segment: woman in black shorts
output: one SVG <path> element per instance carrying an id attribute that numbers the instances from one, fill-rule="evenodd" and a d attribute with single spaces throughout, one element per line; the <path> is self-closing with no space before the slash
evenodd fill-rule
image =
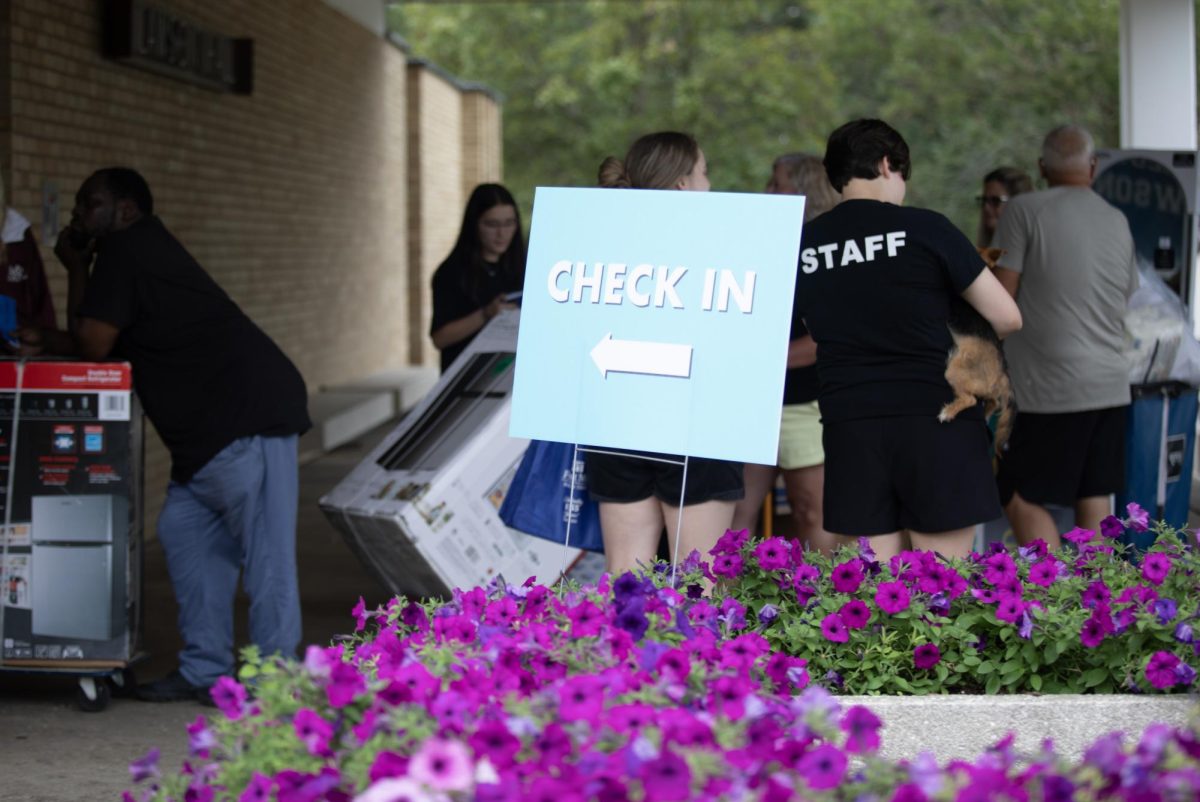
<path id="1" fill-rule="evenodd" d="M 793 314 L 806 324 L 816 343 L 825 457 L 824 528 L 841 536 L 877 536 L 872 545 L 882 559 L 898 552 L 905 532 L 914 547 L 961 557 L 970 552 L 974 525 L 998 516 L 1000 508 L 989 455 L 989 436 L 979 405 L 944 424 L 937 413 L 955 395 L 943 376 L 952 341 L 948 326 L 951 304 L 969 303 L 1002 337 L 1020 328 L 1021 318 L 1016 304 L 984 264 L 971 242 L 944 216 L 928 210 L 902 207 L 910 168 L 908 148 L 901 135 L 881 120 L 858 120 L 839 127 L 830 137 L 823 162 L 832 186 L 843 194 L 838 206 L 804 227 Z"/>
<path id="2" fill-rule="evenodd" d="M 598 501 L 608 571 L 618 573 L 652 563 L 665 525 L 673 551 L 683 557 L 695 549 L 705 556 L 731 524 L 735 502 L 743 496 L 742 463 L 699 458 L 687 459 L 686 490 L 681 456 L 635 452 L 607 453 L 587 452 L 586 459 L 590 495 Z M 624 161 L 609 156 L 600 166 L 599 183 L 601 187 L 701 191 L 710 189 L 705 157 L 693 137 L 683 133 L 661 132 L 643 136 L 632 145 Z M 684 507 L 680 521 L 681 493 Z"/>

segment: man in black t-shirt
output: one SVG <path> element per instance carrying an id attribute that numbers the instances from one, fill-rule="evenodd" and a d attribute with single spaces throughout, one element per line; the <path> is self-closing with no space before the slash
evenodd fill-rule
<path id="1" fill-rule="evenodd" d="M 806 325 L 816 342 L 824 446 L 826 454 L 825 529 L 842 536 L 881 536 L 872 546 L 885 558 L 899 549 L 903 529 L 915 547 L 963 557 L 970 550 L 974 525 L 998 515 L 999 505 L 988 454 L 988 434 L 979 410 L 965 412 L 949 423 L 938 422 L 938 411 L 954 395 L 943 375 L 952 340 L 947 326 L 950 304 L 964 300 L 976 308 L 1002 336 L 1020 327 L 1020 317 L 1011 299 L 984 265 L 971 243 L 944 216 L 927 210 L 902 208 L 909 168 L 908 147 L 899 133 L 880 120 L 858 120 L 842 126 L 830 136 L 824 162 L 832 186 L 842 192 L 843 202 L 804 227 L 796 286 L 794 332 Z"/>
<path id="2" fill-rule="evenodd" d="M 171 480 L 157 527 L 179 606 L 179 624 L 184 643 L 178 672 L 137 688 L 137 696 L 150 701 L 209 700 L 208 688 L 234 668 L 232 607 L 239 574 L 244 565 L 243 584 L 251 598 L 250 635 L 263 654 L 293 655 L 300 640 L 300 611 L 295 558 L 295 528 L 298 492 L 297 437 L 310 427 L 304 381 L 287 357 L 235 304 L 153 214 L 153 199 L 145 180 L 132 169 L 109 168 L 93 174 L 79 189 L 70 226 L 62 232 L 54 251 L 69 273 L 69 331 L 26 329 L 19 332 L 25 354 L 44 352 L 98 359 L 116 356 L 132 363 L 134 385 L 145 410 L 172 455 Z"/>

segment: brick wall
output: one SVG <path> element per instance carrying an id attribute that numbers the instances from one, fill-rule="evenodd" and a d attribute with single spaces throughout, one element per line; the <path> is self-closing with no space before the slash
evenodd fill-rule
<path id="1" fill-rule="evenodd" d="M 464 200 L 479 183 L 503 183 L 502 163 L 501 108 L 492 95 L 486 92 L 472 89 L 462 93 L 462 155 Z"/>
<path id="2" fill-rule="evenodd" d="M 408 111 L 411 124 L 409 135 L 408 215 L 409 253 L 409 314 L 414 323 L 409 340 L 409 358 L 413 364 L 437 364 L 437 354 L 428 337 L 431 308 L 431 278 L 438 265 L 444 260 L 456 241 L 466 198 L 463 193 L 462 128 L 462 102 L 459 90 L 449 78 L 424 63 L 414 62 L 408 66 Z"/>
<path id="3" fill-rule="evenodd" d="M 213 32 L 255 39 L 254 94 L 246 96 L 218 93 L 105 60 L 100 55 L 101 6 L 96 0 L 4 0 L 0 10 L 0 74 L 0 162 L 8 187 L 9 202 L 31 219 L 40 235 L 42 186 L 55 181 L 62 196 L 60 222 L 66 224 L 75 188 L 95 168 L 119 163 L 137 168 L 149 179 L 161 218 L 224 288 L 297 364 L 311 390 L 428 357 L 427 332 L 428 281 L 418 289 L 409 270 L 408 223 L 410 197 L 422 204 L 421 271 L 453 241 L 461 212 L 461 99 L 452 84 L 417 81 L 423 100 L 415 109 L 430 116 L 410 122 L 407 89 L 410 77 L 405 54 L 318 0 L 156 0 L 155 4 Z M 152 524 L 167 476 L 168 459 L 153 436 L 147 450 L 147 521 Z M 64 323 L 65 275 L 43 243 L 60 319 Z M 415 162 L 424 178 L 417 196 L 408 192 L 409 131 L 422 145 Z"/>

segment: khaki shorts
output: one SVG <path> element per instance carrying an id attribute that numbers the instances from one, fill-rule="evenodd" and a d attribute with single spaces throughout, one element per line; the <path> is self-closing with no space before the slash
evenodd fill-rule
<path id="1" fill-rule="evenodd" d="M 825 462 L 825 455 L 822 443 L 822 426 L 818 403 L 814 402 L 790 405 L 785 405 L 782 409 L 778 464 L 780 468 L 788 470 L 820 465 Z"/>

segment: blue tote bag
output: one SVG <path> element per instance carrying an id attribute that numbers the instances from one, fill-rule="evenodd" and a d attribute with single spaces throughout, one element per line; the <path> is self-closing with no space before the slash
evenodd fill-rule
<path id="1" fill-rule="evenodd" d="M 571 526 L 568 546 L 603 553 L 598 505 L 588 497 L 583 460 L 574 461 L 575 448 L 572 444 L 532 440 L 520 463 L 499 511 L 500 518 L 507 526 L 533 536 L 562 544 L 566 541 L 568 518 Z M 574 498 L 571 492 L 574 469 Z"/>

